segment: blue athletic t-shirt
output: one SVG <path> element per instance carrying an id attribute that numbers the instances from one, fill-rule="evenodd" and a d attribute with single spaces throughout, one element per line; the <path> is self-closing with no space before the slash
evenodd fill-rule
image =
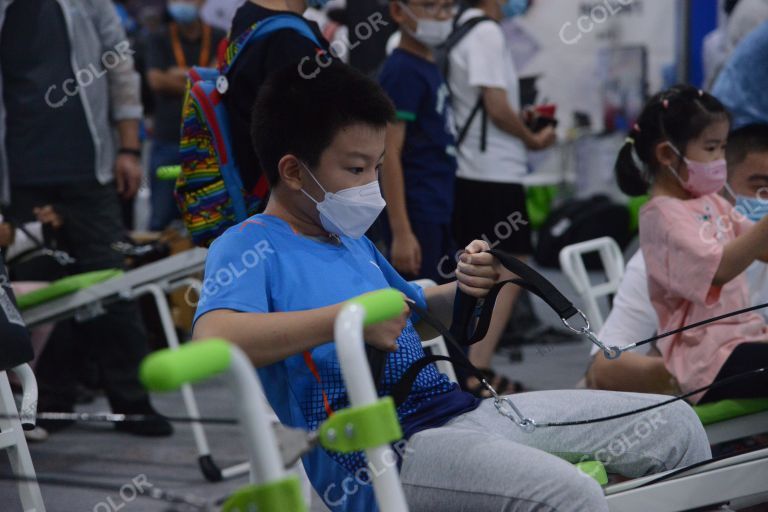
<path id="1" fill-rule="evenodd" d="M 411 219 L 422 222 L 445 224 L 450 223 L 453 210 L 453 195 L 456 169 L 455 126 L 448 88 L 436 64 L 401 49 L 396 49 L 384 63 L 379 79 L 381 85 L 395 105 L 398 119 L 406 122 L 406 132 L 402 158 L 407 209 Z"/>
<path id="2" fill-rule="evenodd" d="M 422 289 L 405 281 L 390 265 L 366 237 L 356 240 L 342 236 L 338 244 L 299 235 L 284 221 L 275 216 L 256 215 L 227 231 L 212 244 L 206 262 L 205 277 L 195 319 L 213 310 L 220 309 L 263 313 L 308 310 L 339 303 L 361 294 L 388 287 L 396 288 L 425 308 L 426 304 Z M 329 342 L 303 354 L 293 356 L 258 370 L 268 400 L 282 422 L 293 427 L 315 430 L 328 416 L 328 411 L 344 410 L 349 404 L 334 344 Z M 431 364 L 420 373 L 407 400 L 397 410 L 406 438 L 418 431 L 439 426 L 458 415 L 476 408 L 479 402 L 474 396 L 462 392 Z M 359 485 L 355 493 L 345 493 L 341 486 L 346 478 L 354 478 L 365 465 L 364 453 L 336 454 L 318 448 L 303 458 L 306 471 L 315 489 L 332 511 L 376 510 L 371 485 Z M 398 340 L 399 350 L 388 355 L 381 395 L 389 394 L 391 387 L 411 364 L 425 355 L 410 319 Z"/>

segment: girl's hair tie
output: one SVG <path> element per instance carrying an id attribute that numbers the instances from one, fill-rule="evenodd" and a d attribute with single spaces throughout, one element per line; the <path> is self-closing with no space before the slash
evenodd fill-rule
<path id="1" fill-rule="evenodd" d="M 664 99 L 662 102 L 663 107 L 666 111 L 668 109 L 669 105 L 669 99 Z"/>
<path id="2" fill-rule="evenodd" d="M 634 123 L 633 127 L 633 131 L 636 133 L 640 133 L 641 131 L 640 127 L 638 123 Z"/>
<path id="3" fill-rule="evenodd" d="M 704 93 L 705 92 L 701 89 L 698 90 L 698 95 L 700 98 L 703 97 Z"/>

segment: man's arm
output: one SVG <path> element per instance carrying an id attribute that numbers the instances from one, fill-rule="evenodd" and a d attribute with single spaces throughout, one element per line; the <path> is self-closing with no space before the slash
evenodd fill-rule
<path id="1" fill-rule="evenodd" d="M 768 262 L 768 253 L 765 249 L 768 238 L 768 216 L 757 223 L 750 229 L 725 246 L 720 264 L 712 282 L 712 286 L 722 286 L 742 273 L 756 260 Z"/>
<path id="2" fill-rule="evenodd" d="M 109 83 L 109 93 L 112 119 L 116 121 L 127 119 L 140 120 L 143 112 L 140 91 L 140 78 L 135 69 L 133 56 L 135 52 L 130 45 L 112 2 L 108 0 L 94 0 L 94 24 L 98 32 L 102 50 L 116 52 L 119 58 L 106 69 Z"/>
<path id="3" fill-rule="evenodd" d="M 534 150 L 544 149 L 555 142 L 555 131 L 553 127 L 549 126 L 537 133 L 532 132 L 525 124 L 509 103 L 507 96 L 507 91 L 501 88 L 491 87 L 481 87 L 484 106 L 491 121 L 501 130 L 523 141 L 527 148 Z"/>
<path id="4" fill-rule="evenodd" d="M 404 175 L 401 158 L 405 139 L 406 125 L 405 121 L 398 121 L 387 126 L 384 167 L 381 179 L 384 196 L 387 202 L 386 210 L 392 234 L 392 245 L 390 249 L 390 259 L 394 267 L 403 274 L 418 275 L 421 267 L 421 248 L 413 232 L 408 218 L 405 195 Z"/>
<path id="5" fill-rule="evenodd" d="M 129 150 L 133 153 L 118 153 L 115 163 L 115 175 L 117 192 L 124 198 L 127 199 L 134 197 L 140 187 L 143 174 L 140 158 L 136 152 L 140 152 L 141 145 L 139 139 L 139 121 L 136 119 L 123 119 L 116 122 L 119 138 L 120 150 Z"/>
<path id="6" fill-rule="evenodd" d="M 594 389 L 631 392 L 665 394 L 674 394 L 679 393 L 679 387 L 674 378 L 667 370 L 662 357 L 644 355 L 628 352 L 615 360 L 607 360 L 603 353 L 599 352 L 595 356 L 586 376 L 587 387 Z"/>
<path id="7" fill-rule="evenodd" d="M 107 67 L 107 76 L 112 120 L 117 124 L 120 148 L 139 152 L 138 124 L 143 112 L 140 90 L 140 78 L 135 69 L 133 56 L 135 52 L 130 46 L 113 4 L 107 0 L 94 0 L 94 24 L 97 29 L 103 51 L 117 52 L 118 58 L 113 65 Z M 143 176 L 139 156 L 120 152 L 116 158 L 114 171 L 118 193 L 125 199 L 133 197 L 138 190 Z"/>
<path id="8" fill-rule="evenodd" d="M 187 76 L 187 70 L 178 66 L 174 66 L 164 70 L 157 68 L 149 68 L 147 72 L 147 81 L 150 88 L 156 92 L 172 96 L 181 96 L 186 92 Z"/>

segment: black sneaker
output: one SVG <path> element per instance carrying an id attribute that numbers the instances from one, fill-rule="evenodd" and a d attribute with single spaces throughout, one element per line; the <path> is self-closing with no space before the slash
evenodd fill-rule
<path id="1" fill-rule="evenodd" d="M 154 410 L 148 400 L 143 400 L 137 403 L 127 404 L 112 408 L 115 413 L 130 415 L 144 415 L 149 417 L 142 421 L 137 421 L 115 422 L 115 428 L 117 431 L 124 432 L 137 436 L 150 437 L 167 437 L 172 435 L 174 431 L 173 427 L 170 422 Z"/>
<path id="2" fill-rule="evenodd" d="M 38 419 L 36 422 L 36 426 L 41 427 L 50 434 L 53 434 L 61 431 L 75 424 L 75 420 L 54 420 Z M 74 406 L 71 404 L 66 404 L 51 402 L 41 399 L 38 403 L 37 412 L 40 413 L 50 412 L 67 413 L 74 413 Z"/>

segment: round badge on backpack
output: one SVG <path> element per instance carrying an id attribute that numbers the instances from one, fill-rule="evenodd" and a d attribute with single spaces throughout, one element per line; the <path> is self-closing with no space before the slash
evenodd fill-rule
<path id="1" fill-rule="evenodd" d="M 228 81 L 226 77 L 227 76 L 221 75 L 216 80 L 216 87 L 217 91 L 221 94 L 225 94 L 228 89 Z"/>

